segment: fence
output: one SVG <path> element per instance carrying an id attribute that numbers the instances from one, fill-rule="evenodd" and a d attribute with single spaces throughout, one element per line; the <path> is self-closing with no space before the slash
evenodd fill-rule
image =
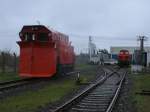
<path id="1" fill-rule="evenodd" d="M 17 57 L 16 53 L 5 52 L 1 52 L 0 55 L 0 72 L 4 73 L 7 72 L 17 72 L 18 64 L 18 55 Z"/>

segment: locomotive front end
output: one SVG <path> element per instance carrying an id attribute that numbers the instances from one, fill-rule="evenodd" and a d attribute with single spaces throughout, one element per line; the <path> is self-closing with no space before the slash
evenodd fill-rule
<path id="1" fill-rule="evenodd" d="M 19 34 L 21 41 L 19 41 L 17 42 L 20 48 L 19 74 L 22 77 L 50 77 L 56 73 L 56 57 L 55 44 L 52 40 L 51 37 L 51 33 L 45 26 L 39 25 L 34 25 L 30 26 L 24 26 Z"/>
<path id="2" fill-rule="evenodd" d="M 119 66 L 128 66 L 130 63 L 130 55 L 128 50 L 120 50 L 119 54 L 118 55 L 118 62 Z"/>

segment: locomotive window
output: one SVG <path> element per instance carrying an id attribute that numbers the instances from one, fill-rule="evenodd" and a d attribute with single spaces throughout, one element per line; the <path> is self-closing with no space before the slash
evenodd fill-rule
<path id="1" fill-rule="evenodd" d="M 49 40 L 48 35 L 47 33 L 40 33 L 37 38 L 38 41 L 45 42 Z"/>
<path id="2" fill-rule="evenodd" d="M 31 42 L 29 41 L 34 41 L 35 39 L 35 35 L 34 34 L 30 34 L 28 33 L 29 34 L 25 34 L 25 39 L 23 40 L 27 41 Z"/>
<path id="3" fill-rule="evenodd" d="M 124 53 L 127 55 L 130 53 L 126 52 Z"/>
<path id="4" fill-rule="evenodd" d="M 120 52 L 120 54 L 125 54 L 122 52 Z"/>

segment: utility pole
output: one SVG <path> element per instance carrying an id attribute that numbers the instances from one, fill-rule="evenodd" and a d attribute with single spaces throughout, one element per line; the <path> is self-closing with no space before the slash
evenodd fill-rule
<path id="1" fill-rule="evenodd" d="M 93 37 L 89 36 L 89 46 L 88 44 L 89 50 L 89 55 L 91 61 L 91 57 L 92 53 L 91 48 L 92 38 Z"/>
<path id="2" fill-rule="evenodd" d="M 140 49 L 142 53 L 144 50 L 144 41 L 146 40 L 146 36 L 139 36 L 138 39 L 139 42 L 140 40 Z"/>
<path id="3" fill-rule="evenodd" d="M 138 36 L 138 41 L 140 41 L 140 64 L 143 65 L 144 63 L 143 64 L 144 60 L 143 54 L 144 52 L 144 41 L 145 41 L 147 37 L 145 36 Z"/>

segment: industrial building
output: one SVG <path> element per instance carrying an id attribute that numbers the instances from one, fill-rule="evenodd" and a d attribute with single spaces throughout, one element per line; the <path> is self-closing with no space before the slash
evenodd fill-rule
<path id="1" fill-rule="evenodd" d="M 135 51 L 140 50 L 140 47 L 134 46 L 113 46 L 111 47 L 110 48 L 111 58 L 114 59 L 118 60 L 117 59 L 117 56 L 119 52 L 119 51 L 123 49 L 128 50 L 131 55 L 131 56 L 132 60 L 131 58 L 132 61 L 137 59 L 134 59 L 135 55 Z M 144 47 L 144 51 L 146 54 L 145 58 L 146 56 L 146 63 L 148 67 L 150 64 L 150 47 Z"/>
<path id="2" fill-rule="evenodd" d="M 139 50 L 141 48 L 139 47 L 138 47 L 134 46 L 136 47 L 132 46 L 133 47 L 129 46 L 128 47 L 120 46 L 116 47 L 118 46 L 113 46 L 111 47 L 110 48 L 110 53 L 116 55 L 114 54 L 118 54 L 120 50 L 124 49 L 128 50 L 130 54 L 133 54 L 135 50 Z M 150 47 L 144 47 L 145 52 L 150 52 Z"/>
<path id="3" fill-rule="evenodd" d="M 89 50 L 89 61 L 90 63 L 94 63 L 94 64 L 99 62 L 99 57 L 98 57 L 96 45 L 92 42 L 92 37 L 90 35 L 89 40 L 88 46 Z"/>
<path id="4" fill-rule="evenodd" d="M 97 49 L 96 46 L 92 40 L 92 38 L 90 35 L 89 40 L 88 47 L 89 51 L 88 55 L 89 53 L 89 63 L 98 64 L 102 64 L 106 61 L 108 61 L 110 57 L 108 51 L 107 51 L 103 49 Z"/>

